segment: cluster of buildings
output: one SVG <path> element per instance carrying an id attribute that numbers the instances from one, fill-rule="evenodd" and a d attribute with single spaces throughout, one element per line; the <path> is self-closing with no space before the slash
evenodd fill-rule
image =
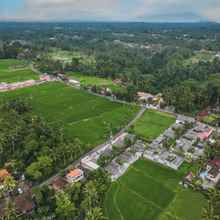
<path id="1" fill-rule="evenodd" d="M 29 87 L 36 85 L 39 85 L 46 82 L 54 81 L 57 80 L 53 77 L 49 75 L 45 74 L 43 75 L 41 75 L 39 80 L 29 80 L 21 82 L 11 83 L 0 83 L 0 92 L 12 91 L 18 89 L 22 88 Z"/>
<path id="2" fill-rule="evenodd" d="M 213 128 L 205 124 L 198 122 L 193 118 L 178 115 L 175 123 L 156 139 L 151 143 L 148 149 L 144 152 L 143 156 L 148 159 L 152 160 L 176 170 L 180 167 L 183 162 L 186 161 L 190 162 L 196 160 L 204 155 L 205 145 L 207 141 L 213 141 L 211 137 L 214 131 Z"/>
<path id="3" fill-rule="evenodd" d="M 199 176 L 202 181 L 202 184 L 201 184 L 204 189 L 213 188 L 219 183 L 220 183 L 220 157 L 216 157 L 212 160 L 208 161 L 208 162 L 201 173 L 200 172 Z"/>
<path id="4" fill-rule="evenodd" d="M 143 154 L 146 148 L 145 143 L 139 140 L 134 142 L 130 147 L 124 148 L 124 144 L 126 137 L 133 141 L 135 136 L 127 133 L 122 133 L 117 137 L 113 140 L 108 143 L 103 145 L 97 150 L 84 157 L 76 167 L 78 167 L 69 171 L 68 171 L 64 177 L 57 177 L 51 184 L 52 188 L 56 190 L 60 190 L 64 188 L 67 184 L 74 183 L 81 181 L 86 178 L 86 173 L 88 172 L 97 170 L 100 167 L 98 163 L 99 158 L 104 155 L 112 155 L 112 151 L 113 147 L 123 148 L 124 150 L 118 155 L 114 157 L 106 167 L 103 167 L 110 176 L 111 180 L 114 181 L 124 174 L 131 164 L 138 160 Z"/>
<path id="5" fill-rule="evenodd" d="M 137 141 L 129 147 L 122 153 L 111 161 L 111 163 L 106 166 L 105 169 L 109 174 L 111 178 L 112 181 L 115 181 L 125 173 L 129 167 L 131 165 L 139 159 L 141 158 L 146 147 L 144 142 L 143 142 L 139 140 Z"/>

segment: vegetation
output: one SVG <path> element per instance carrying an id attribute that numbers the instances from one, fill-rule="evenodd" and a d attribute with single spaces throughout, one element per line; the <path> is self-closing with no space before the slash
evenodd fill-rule
<path id="1" fill-rule="evenodd" d="M 67 77 L 68 76 L 73 79 L 80 81 L 81 85 L 81 86 L 86 87 L 91 87 L 96 86 L 97 90 L 99 88 L 108 88 L 112 90 L 112 92 L 117 93 L 121 92 L 121 93 L 125 92 L 125 88 L 122 87 L 124 86 L 118 85 L 115 83 L 114 83 L 112 79 L 108 79 L 99 77 L 86 75 L 78 73 L 67 73 Z"/>
<path id="2" fill-rule="evenodd" d="M 72 184 L 68 185 L 63 191 L 55 191 L 47 186 L 39 187 L 35 187 L 33 190 L 33 196 L 35 200 L 37 207 L 30 215 L 29 213 L 28 219 L 32 220 L 41 219 L 59 219 L 61 220 L 78 219 L 80 218 L 88 220 L 107 220 L 104 216 L 102 205 L 104 196 L 109 186 L 110 182 L 107 175 L 103 171 L 99 170 L 94 172 L 93 172 L 88 175 L 88 182 Z M 25 220 L 28 218 L 25 216 L 15 218 L 21 220 Z"/>
<path id="3" fill-rule="evenodd" d="M 157 137 L 166 130 L 169 126 L 175 122 L 175 117 L 169 114 L 156 111 L 152 110 L 147 110 L 142 117 L 138 120 L 134 126 L 131 131 L 133 132 L 137 135 L 149 142 Z"/>
<path id="4" fill-rule="evenodd" d="M 30 103 L 22 99 L 14 99 L 2 104 L 0 108 L 0 127 L 1 131 L 0 138 L 0 146 L 1 150 L 0 159 L 0 167 L 6 167 L 16 178 L 20 178 L 24 172 L 28 180 L 32 180 L 35 182 L 39 182 L 43 180 L 78 158 L 82 151 L 83 145 L 78 139 L 70 140 L 64 139 L 64 136 L 60 128 L 52 127 L 39 117 L 33 112 Z"/>
<path id="5" fill-rule="evenodd" d="M 3 100 L 13 99 L 19 97 L 24 97 L 29 100 L 35 113 L 46 120 L 51 125 L 63 129 L 67 137 L 80 139 L 86 145 L 84 150 L 87 150 L 96 145 L 102 143 L 109 137 L 111 130 L 114 134 L 121 128 L 127 124 L 137 111 L 138 107 L 119 104 L 110 101 L 106 99 L 91 95 L 84 91 L 71 88 L 60 83 L 50 83 L 44 85 L 27 88 L 8 93 L 0 94 L 0 99 Z"/>
<path id="6" fill-rule="evenodd" d="M 39 79 L 39 78 L 36 73 L 29 69 L 26 62 L 14 59 L 2 59 L 4 60 L 0 60 L 0 82 L 10 83 L 28 80 L 33 79 Z"/>
<path id="7" fill-rule="evenodd" d="M 110 189 L 107 194 L 105 202 L 105 212 L 108 218 L 112 220 L 124 219 L 129 220 L 129 219 L 142 220 L 147 218 L 152 220 L 156 219 L 165 220 L 170 219 L 174 220 L 178 219 L 185 220 L 200 220 L 203 207 L 206 205 L 206 201 L 202 194 L 192 191 L 189 189 L 184 189 L 178 184 L 182 177 L 182 173 L 177 172 L 161 166 L 149 161 L 141 160 L 132 165 L 129 169 L 124 176 L 123 176 L 116 182 L 112 184 Z M 193 211 L 193 213 L 186 212 L 190 206 Z"/>

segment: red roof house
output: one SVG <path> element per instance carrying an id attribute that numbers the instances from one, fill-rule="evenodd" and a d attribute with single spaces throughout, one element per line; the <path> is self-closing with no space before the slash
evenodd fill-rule
<path id="1" fill-rule="evenodd" d="M 11 176 L 11 175 L 6 169 L 2 169 L 1 171 L 0 169 L 0 182 L 3 182 L 6 177 Z"/>
<path id="2" fill-rule="evenodd" d="M 70 183 L 78 182 L 79 181 L 84 178 L 84 172 L 80 169 L 73 169 L 75 170 L 71 170 L 66 176 L 67 181 Z"/>
<path id="3" fill-rule="evenodd" d="M 210 128 L 210 129 L 204 132 L 198 133 L 198 138 L 202 141 L 208 140 L 212 133 L 213 133 L 214 129 L 212 128 Z"/>

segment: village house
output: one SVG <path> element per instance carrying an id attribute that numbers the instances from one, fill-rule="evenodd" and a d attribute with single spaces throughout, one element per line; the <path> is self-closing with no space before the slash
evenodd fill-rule
<path id="1" fill-rule="evenodd" d="M 19 215 L 26 215 L 32 212 L 32 210 L 35 208 L 35 204 L 32 198 L 31 192 L 30 191 L 25 193 L 21 195 L 19 195 L 17 196 L 14 201 L 15 205 L 16 211 L 18 214 Z"/>
<path id="2" fill-rule="evenodd" d="M 3 183 L 5 179 L 6 178 L 12 175 L 5 169 L 1 169 L 3 170 L 0 170 L 0 189 L 3 189 L 4 187 Z"/>
<path id="3" fill-rule="evenodd" d="M 210 128 L 205 131 L 198 133 L 198 137 L 200 141 L 207 141 L 211 136 L 214 131 L 214 129 L 212 128 Z"/>
<path id="4" fill-rule="evenodd" d="M 80 88 L 81 85 L 79 81 L 73 79 L 69 79 L 68 82 L 70 85 Z"/>
<path id="5" fill-rule="evenodd" d="M 11 174 L 5 169 L 1 169 L 0 172 L 0 182 L 3 182 L 5 178 L 11 176 Z"/>
<path id="6" fill-rule="evenodd" d="M 139 102 L 149 105 L 150 108 L 150 106 L 154 107 L 152 106 L 156 107 L 160 107 L 163 103 L 164 105 L 164 101 L 161 93 L 157 94 L 158 95 L 153 95 L 149 93 L 141 92 L 137 92 L 137 97 Z"/>
<path id="7" fill-rule="evenodd" d="M 217 157 L 207 163 L 205 169 L 201 172 L 199 176 L 203 182 L 202 185 L 202 186 L 204 189 L 213 188 L 220 182 L 220 157 Z"/>
<path id="8" fill-rule="evenodd" d="M 75 183 L 83 179 L 84 177 L 84 172 L 80 169 L 77 168 L 77 169 L 72 170 L 68 173 L 66 175 L 66 179 L 68 183 Z"/>
<path id="9" fill-rule="evenodd" d="M 206 167 L 207 173 L 208 171 L 207 179 L 215 183 L 216 185 L 220 179 L 220 157 L 216 157 L 216 158 L 209 162 L 208 163 Z"/>
<path id="10" fill-rule="evenodd" d="M 99 164 L 98 166 L 97 162 L 99 155 L 96 153 L 91 154 L 93 155 L 87 156 L 81 160 L 81 163 L 80 163 L 83 168 L 90 171 L 94 171 L 98 169 L 99 168 Z"/>

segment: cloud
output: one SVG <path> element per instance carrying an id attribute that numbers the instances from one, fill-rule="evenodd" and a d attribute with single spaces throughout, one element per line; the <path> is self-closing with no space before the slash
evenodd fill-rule
<path id="1" fill-rule="evenodd" d="M 13 18 L 30 21 L 35 20 L 47 20 L 51 21 L 56 20 L 96 20 L 110 20 L 155 21 L 190 21 L 207 20 L 220 22 L 220 0 L 24 0 L 24 7 L 16 12 L 13 11 Z M 4 19 L 10 18 L 8 17 Z"/>
<path id="2" fill-rule="evenodd" d="M 140 4 L 135 13 L 136 18 L 144 20 L 177 21 L 190 21 L 205 20 L 220 21 L 220 0 L 165 0 L 167 1 L 159 0 L 142 0 Z M 214 16 L 213 14 L 214 11 Z"/>
<path id="3" fill-rule="evenodd" d="M 24 8 L 18 13 L 18 16 L 27 20 L 82 20 L 111 19 L 117 13 L 119 6 L 119 0 L 25 0 Z"/>

